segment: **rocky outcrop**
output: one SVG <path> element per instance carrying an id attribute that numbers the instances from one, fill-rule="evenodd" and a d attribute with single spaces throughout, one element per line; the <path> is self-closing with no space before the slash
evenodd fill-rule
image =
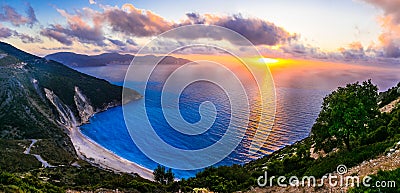
<path id="1" fill-rule="evenodd" d="M 106 105 L 100 109 L 96 109 L 91 105 L 90 101 L 86 95 L 78 88 L 80 87 L 75 86 L 75 91 L 74 98 L 76 110 L 78 113 L 79 117 L 76 117 L 71 109 L 61 101 L 61 99 L 52 91 L 50 89 L 44 88 L 45 93 L 46 97 L 53 105 L 57 111 L 59 115 L 59 119 L 58 123 L 69 128 L 73 128 L 79 126 L 83 124 L 89 123 L 89 119 L 96 113 L 107 110 L 109 108 L 121 105 L 121 102 L 111 102 Z M 134 95 L 134 97 L 130 98 L 129 101 L 134 100 L 140 99 L 142 95 Z"/>
<path id="2" fill-rule="evenodd" d="M 88 98 L 84 95 L 78 87 L 75 87 L 75 92 L 74 99 L 81 121 L 77 122 L 75 117 L 70 108 L 61 101 L 57 95 L 55 95 L 53 91 L 45 88 L 46 97 L 51 102 L 58 112 L 60 118 L 59 124 L 61 124 L 67 128 L 70 139 L 75 149 L 76 154 L 80 159 L 85 160 L 92 164 L 94 166 L 105 169 L 109 169 L 118 172 L 135 173 L 148 180 L 153 180 L 154 178 L 151 170 L 145 168 L 125 159 L 105 149 L 93 141 L 84 136 L 79 130 L 78 126 L 88 122 L 90 117 L 96 112 L 90 103 Z M 34 155 L 38 160 L 42 162 L 43 167 L 53 167 L 47 163 L 38 155 Z M 108 103 L 104 108 L 99 110 L 105 110 L 109 107 L 117 105 L 117 103 Z"/>
<path id="3" fill-rule="evenodd" d="M 91 105 L 87 97 L 82 93 L 78 87 L 75 87 L 75 92 L 74 99 L 79 115 L 81 121 L 81 125 L 82 124 L 88 123 L 91 116 L 95 113 L 94 109 Z"/>
<path id="4" fill-rule="evenodd" d="M 379 109 L 381 111 L 379 112 L 385 113 L 389 113 L 399 105 L 400 101 L 400 97 L 390 103 Z"/>
<path id="5" fill-rule="evenodd" d="M 34 79 L 31 79 L 32 84 L 36 92 L 42 100 L 46 100 L 45 99 L 43 95 L 43 93 L 40 88 L 38 80 L 33 78 Z"/>
<path id="6" fill-rule="evenodd" d="M 400 153 L 400 141 L 398 142 L 391 148 L 389 150 L 387 154 L 388 158 L 389 157 L 394 154 L 396 153 Z"/>
<path id="7" fill-rule="evenodd" d="M 58 96 L 54 94 L 54 92 L 46 88 L 44 88 L 45 93 L 46 97 L 53 105 L 56 109 L 59 115 L 59 121 L 58 119 L 59 124 L 61 124 L 67 127 L 68 128 L 74 128 L 78 125 L 75 117 L 70 108 L 63 103 L 59 98 Z"/>
<path id="8" fill-rule="evenodd" d="M 78 87 L 75 87 L 75 92 L 74 99 L 76 106 L 76 111 L 77 109 L 79 115 L 79 119 L 77 119 L 71 109 L 61 101 L 57 95 L 52 91 L 46 88 L 44 88 L 45 94 L 46 92 L 46 97 L 53 105 L 56 109 L 59 115 L 59 119 L 58 123 L 69 128 L 74 128 L 78 126 L 89 122 L 90 117 L 94 115 L 96 112 L 90 103 L 87 97 L 82 93 Z"/>

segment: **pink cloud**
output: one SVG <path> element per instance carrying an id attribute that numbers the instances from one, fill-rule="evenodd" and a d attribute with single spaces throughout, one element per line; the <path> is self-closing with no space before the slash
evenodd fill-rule
<path id="1" fill-rule="evenodd" d="M 27 24 L 28 26 L 32 27 L 33 24 L 37 22 L 37 19 L 34 11 L 32 7 L 29 4 L 27 10 L 26 9 L 27 16 L 24 16 L 17 12 L 16 11 L 13 7 L 6 5 L 5 5 L 1 7 L 0 12 L 0 21 L 10 22 L 12 25 L 17 26 L 23 25 Z"/>
<path id="2" fill-rule="evenodd" d="M 240 15 L 225 16 L 221 16 L 209 14 L 200 15 L 195 13 L 188 13 L 186 18 L 189 18 L 180 25 L 193 24 L 202 24 L 215 25 L 225 27 L 234 31 L 242 35 L 251 41 L 254 45 L 274 45 L 287 42 L 291 40 L 297 39 L 298 34 L 291 34 L 281 27 L 277 26 L 273 23 L 257 18 L 245 18 Z"/>
<path id="3" fill-rule="evenodd" d="M 380 43 L 382 44 L 383 56 L 391 58 L 400 58 L 400 5 L 400 1 L 396 0 L 364 0 L 364 1 L 373 5 L 385 11 L 383 16 L 379 18 L 383 31 L 379 38 Z"/>
<path id="4" fill-rule="evenodd" d="M 65 45 L 72 45 L 74 39 L 84 43 L 89 43 L 101 46 L 105 45 L 104 41 L 105 39 L 102 27 L 102 23 L 100 19 L 96 17 L 92 17 L 92 10 L 86 9 L 82 12 L 78 12 L 77 14 L 73 15 L 68 13 L 64 10 L 60 9 L 56 9 L 60 14 L 67 19 L 67 25 L 63 26 L 58 24 L 52 25 L 44 29 L 42 29 L 41 34 L 49 38 L 54 39 L 61 43 Z M 89 25 L 89 22 L 83 19 L 89 19 L 94 25 Z"/>
<path id="5" fill-rule="evenodd" d="M 101 15 L 104 19 L 110 25 L 114 31 L 122 32 L 127 34 L 136 36 L 140 37 L 157 35 L 172 28 L 173 24 L 162 17 L 148 10 L 139 9 L 130 4 L 124 4 L 121 9 L 113 7 L 111 8 L 106 8 Z"/>
<path id="6" fill-rule="evenodd" d="M 130 4 L 124 4 L 121 8 L 106 6 L 102 6 L 103 11 L 98 11 L 88 8 L 84 8 L 78 11 L 74 14 L 70 14 L 60 9 L 56 10 L 67 20 L 67 26 L 62 26 L 56 24 L 42 30 L 42 34 L 48 37 L 56 40 L 66 45 L 71 45 L 74 40 L 78 40 L 84 43 L 90 43 L 98 45 L 105 45 L 104 40 L 111 39 L 104 37 L 103 26 L 110 26 L 112 31 L 121 33 L 127 36 L 142 37 L 149 37 L 157 35 L 176 27 L 193 24 L 197 24 L 216 25 L 228 28 L 239 33 L 250 40 L 254 45 L 274 45 L 284 43 L 298 38 L 296 34 L 291 34 L 281 27 L 279 27 L 272 23 L 258 18 L 245 18 L 240 15 L 225 16 L 221 16 L 209 14 L 200 15 L 195 13 L 191 13 L 187 14 L 187 19 L 177 22 L 169 21 L 163 17 L 156 14 L 148 10 L 139 9 Z M 191 39 L 203 38 L 200 33 L 194 32 L 190 34 L 186 34 L 184 38 Z M 224 37 L 212 37 L 210 38 L 220 39 Z M 115 45 L 116 41 L 108 41 Z M 123 44 L 118 42 L 119 46 Z"/>

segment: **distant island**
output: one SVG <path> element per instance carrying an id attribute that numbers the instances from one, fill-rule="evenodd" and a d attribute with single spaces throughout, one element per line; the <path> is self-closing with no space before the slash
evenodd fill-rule
<path id="1" fill-rule="evenodd" d="M 71 67 L 96 67 L 110 65 L 129 65 L 134 58 L 137 63 L 141 64 L 145 64 L 149 61 L 156 61 L 161 60 L 159 64 L 168 65 L 181 65 L 192 62 L 190 60 L 168 56 L 164 58 L 160 56 L 150 55 L 140 56 L 136 56 L 128 54 L 110 53 L 104 53 L 97 55 L 87 55 L 79 54 L 71 52 L 58 52 L 45 56 L 45 59 L 54 61 L 59 62 Z"/>

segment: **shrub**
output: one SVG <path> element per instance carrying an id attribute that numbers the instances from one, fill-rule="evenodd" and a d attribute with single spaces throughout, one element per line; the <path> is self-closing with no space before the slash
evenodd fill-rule
<path id="1" fill-rule="evenodd" d="M 389 137 L 388 131 L 386 126 L 381 126 L 377 130 L 370 132 L 372 133 L 367 134 L 367 136 L 363 139 L 364 143 L 362 144 L 370 144 L 383 141 L 387 139 L 388 135 Z"/>
<path id="2" fill-rule="evenodd" d="M 350 189 L 348 193 L 365 193 L 363 192 L 374 193 L 382 192 L 389 193 L 396 193 L 400 192 L 400 168 L 397 169 L 392 171 L 379 171 L 376 175 L 372 176 L 369 176 L 373 179 L 369 182 L 370 187 L 366 187 L 362 185 L 362 186 Z M 395 187 L 372 187 L 375 186 L 377 181 L 380 181 L 381 184 L 384 180 L 387 185 L 389 181 L 394 181 L 395 183 Z"/>

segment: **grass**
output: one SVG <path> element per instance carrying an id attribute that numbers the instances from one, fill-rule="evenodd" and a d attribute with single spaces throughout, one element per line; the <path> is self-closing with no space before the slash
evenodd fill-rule
<path id="1" fill-rule="evenodd" d="M 133 174 L 121 174 L 108 171 L 97 168 L 84 161 L 78 161 L 79 167 L 65 165 L 67 166 L 59 166 L 55 168 L 38 168 L 41 166 L 35 166 L 30 168 L 26 164 L 29 162 L 33 163 L 37 162 L 40 164 L 37 160 L 27 160 L 27 163 L 21 162 L 24 157 L 18 156 L 14 156 L 17 158 L 14 163 L 18 163 L 19 166 L 24 166 L 24 170 L 18 170 L 7 168 L 11 172 L 0 171 L 0 192 L 64 192 L 69 189 L 73 190 L 88 191 L 94 191 L 102 189 L 109 190 L 113 190 L 117 189 L 124 192 L 165 192 L 165 187 L 153 182 L 144 179 Z"/>
<path id="2" fill-rule="evenodd" d="M 75 157 L 71 155 L 72 154 L 65 150 L 65 147 L 60 146 L 55 140 L 51 139 L 43 139 L 38 141 L 37 141 L 34 146 L 31 150 L 31 153 L 41 155 L 42 158 L 47 161 L 52 165 L 56 166 L 61 165 L 66 165 L 70 164 L 74 161 L 76 161 Z"/>
<path id="3" fill-rule="evenodd" d="M 326 174 L 336 170 L 336 167 L 340 164 L 344 164 L 349 168 L 357 165 L 361 163 L 365 160 L 372 159 L 385 152 L 387 148 L 391 147 L 396 142 L 393 140 L 387 140 L 387 141 L 375 143 L 370 145 L 361 146 L 356 148 L 351 151 L 344 150 L 331 155 L 325 158 L 316 160 L 311 166 L 310 165 L 304 174 L 306 176 L 311 176 L 321 177 Z"/>
<path id="4" fill-rule="evenodd" d="M 30 143 L 28 140 L 10 140 L 0 139 L 0 171 L 17 172 L 24 172 L 41 167 L 41 164 L 34 156 L 30 155 L 25 155 L 23 152 L 25 151 L 25 147 L 28 147 Z"/>
<path id="5" fill-rule="evenodd" d="M 349 190 L 349 193 L 379 193 L 383 192 L 388 193 L 396 193 L 400 192 L 400 168 L 397 169 L 392 171 L 380 171 L 375 175 L 369 177 L 373 178 L 369 182 L 370 187 L 367 187 L 363 185 L 359 187 L 353 188 Z M 386 184 L 387 187 L 377 187 L 376 185 L 382 186 L 382 185 Z M 395 187 L 388 185 L 394 182 Z M 379 181 L 378 185 L 376 182 L 378 182 Z"/>
<path id="6" fill-rule="evenodd" d="M 1 172 L 0 175 L 0 191 L 3 192 L 45 192 L 54 193 L 65 192 L 65 190 L 59 187 L 58 187 L 46 182 L 44 182 L 33 176 L 24 176 L 24 178 L 5 172 Z"/>

